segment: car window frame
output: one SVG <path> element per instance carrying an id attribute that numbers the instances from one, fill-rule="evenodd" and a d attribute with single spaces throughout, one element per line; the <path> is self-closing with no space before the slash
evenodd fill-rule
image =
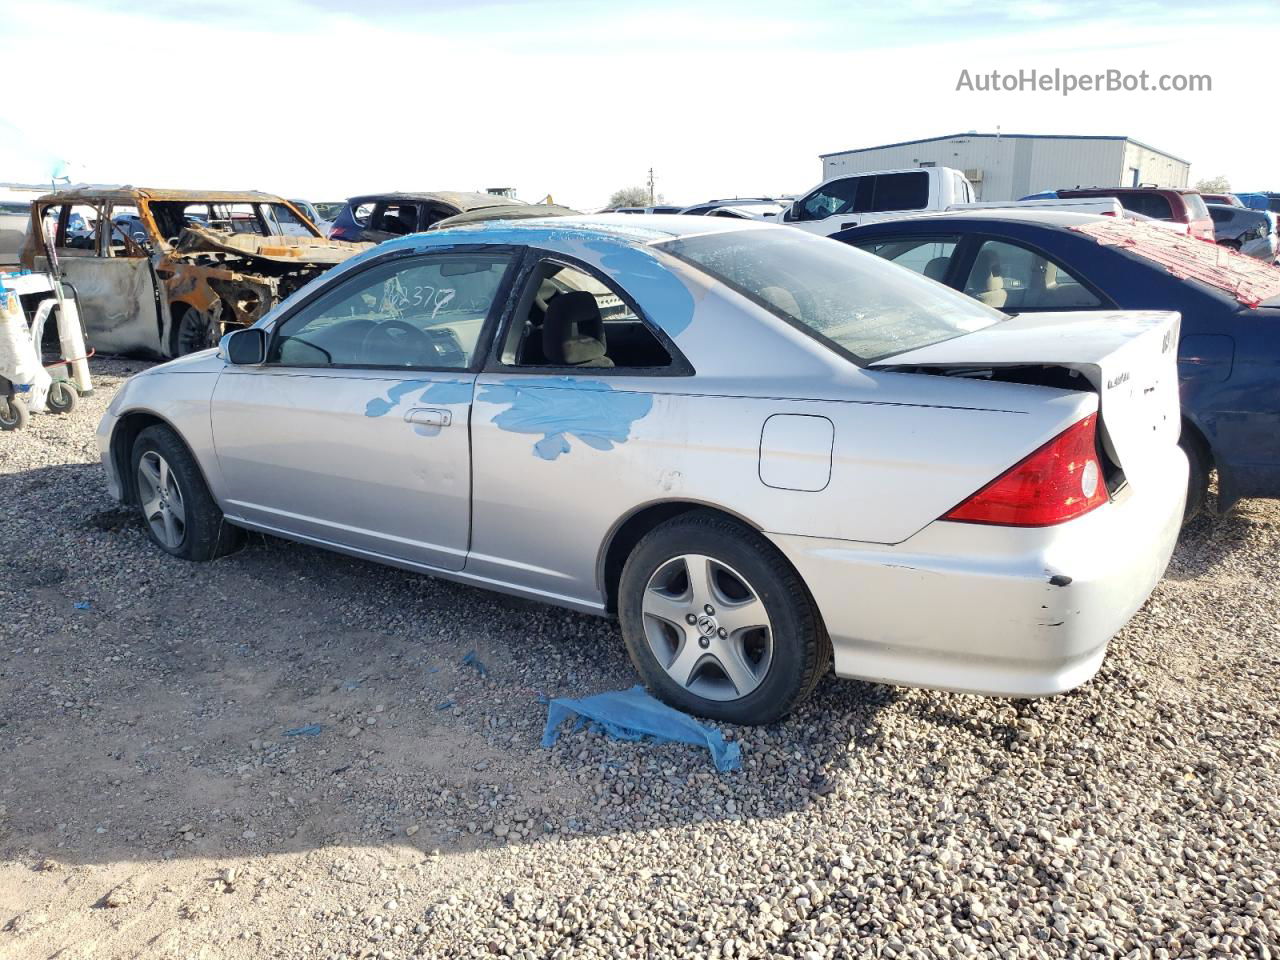
<path id="1" fill-rule="evenodd" d="M 984 243 L 990 241 L 999 242 L 1019 247 L 1055 264 L 1058 269 L 1063 270 L 1100 301 L 1096 307 L 1031 307 L 1006 312 L 1011 316 L 1028 313 L 1068 312 L 1092 310 L 1119 309 L 1115 301 L 1093 283 L 1078 276 L 1076 271 L 1072 271 L 1057 257 L 1038 245 L 1013 236 L 987 233 L 969 233 L 963 235 L 962 241 L 953 255 L 951 268 L 955 273 L 948 272 L 946 284 L 966 296 L 963 286 L 971 272 L 979 251 Z"/>
<path id="2" fill-rule="evenodd" d="M 517 274 L 513 279 L 506 306 L 490 341 L 488 358 L 480 372 L 487 374 L 545 376 L 632 377 L 690 377 L 696 375 L 696 370 L 670 336 L 641 309 L 636 301 L 619 283 L 595 266 L 560 252 L 528 245 Z M 514 319 L 515 310 L 522 300 L 538 266 L 547 261 L 584 272 L 606 287 L 621 300 L 657 339 L 671 358 L 670 365 L 659 367 L 578 367 L 562 365 L 510 365 L 502 362 L 501 351 Z"/>
<path id="3" fill-rule="evenodd" d="M 524 247 L 505 244 L 457 244 L 448 246 L 394 250 L 375 257 L 330 284 L 324 284 L 286 312 L 272 319 L 267 327 L 265 356 L 270 358 L 283 325 L 331 294 L 356 282 L 371 270 L 382 268 L 391 262 L 446 258 L 458 259 L 478 255 L 507 256 L 509 262 L 478 334 L 474 353 L 466 367 L 436 365 L 412 365 L 335 364 L 307 366 L 270 361 L 257 365 L 260 369 L 272 371 L 302 371 L 313 373 L 335 370 L 420 372 L 465 374 L 478 374 L 484 367 L 485 360 L 491 351 L 496 324 L 508 311 L 514 279 L 524 261 Z"/>

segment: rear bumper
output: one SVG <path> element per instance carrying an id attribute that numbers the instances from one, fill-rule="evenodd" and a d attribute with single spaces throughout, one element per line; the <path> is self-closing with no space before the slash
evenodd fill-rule
<path id="1" fill-rule="evenodd" d="M 1112 502 L 1074 521 L 1049 528 L 1014 528 L 936 521 L 900 545 L 888 546 L 782 535 L 769 535 L 802 575 L 822 614 L 832 640 L 837 675 L 897 684 L 1009 696 L 1039 696 L 1064 692 L 1089 680 L 1099 668 L 1110 640 L 1146 600 L 1166 568 L 1180 530 L 1186 494 L 1187 462 L 1180 449 L 1171 446 L 1158 474 L 1164 481 L 1140 492 L 1128 488 Z"/>

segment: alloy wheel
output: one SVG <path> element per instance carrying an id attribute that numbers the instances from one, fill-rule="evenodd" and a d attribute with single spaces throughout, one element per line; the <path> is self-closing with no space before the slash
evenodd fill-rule
<path id="1" fill-rule="evenodd" d="M 756 590 L 740 573 L 714 558 L 698 554 L 684 554 L 664 562 L 651 576 L 643 594 L 641 607 L 646 638 L 657 661 L 674 681 L 694 695 L 720 701 L 741 699 L 755 690 L 767 675 L 773 654 L 773 636 L 770 618 Z"/>
<path id="2" fill-rule="evenodd" d="M 137 470 L 138 491 L 144 517 L 157 540 L 170 550 L 177 550 L 181 545 L 186 535 L 186 513 L 182 491 L 176 476 L 163 456 L 154 450 L 147 450 L 139 460 Z"/>

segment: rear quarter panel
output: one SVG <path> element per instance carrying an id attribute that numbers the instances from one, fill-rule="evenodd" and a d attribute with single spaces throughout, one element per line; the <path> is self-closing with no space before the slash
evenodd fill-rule
<path id="1" fill-rule="evenodd" d="M 947 381 L 922 375 L 857 371 L 867 396 L 864 400 L 786 399 L 787 392 L 804 397 L 803 384 L 777 382 L 777 397 L 753 395 L 758 385 L 711 378 L 655 384 L 651 379 L 629 377 L 549 379 L 482 374 L 471 417 L 474 476 L 472 549 L 467 572 L 582 600 L 600 600 L 599 560 L 613 530 L 636 510 L 668 501 L 714 505 L 764 532 L 891 544 L 908 538 L 1097 404 L 1094 395 L 1015 385 Z M 797 490 L 767 486 L 760 474 L 762 430 L 769 417 L 788 414 L 827 418 L 832 425 L 830 449 L 778 452 L 778 457 L 830 461 L 829 481 L 821 489 Z M 953 389 L 952 404 L 920 405 L 932 392 Z M 970 387 L 987 402 L 982 408 L 959 406 Z"/>

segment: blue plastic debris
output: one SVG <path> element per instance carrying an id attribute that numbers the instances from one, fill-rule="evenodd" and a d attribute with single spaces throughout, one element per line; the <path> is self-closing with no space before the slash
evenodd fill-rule
<path id="1" fill-rule="evenodd" d="M 578 729 L 590 720 L 608 735 L 617 739 L 635 741 L 650 737 L 659 742 L 679 742 L 697 746 L 707 746 L 719 772 L 738 770 L 741 764 L 740 747 L 737 742 L 726 742 L 719 732 L 707 727 L 685 714 L 659 702 L 638 685 L 628 690 L 607 692 L 580 699 L 556 698 L 550 701 L 542 743 L 543 748 L 553 746 L 559 738 L 561 722 L 574 714 L 578 718 L 573 728 Z"/>
<path id="2" fill-rule="evenodd" d="M 91 609 L 91 602 L 87 601 L 80 601 L 74 603 L 74 608 L 78 610 L 86 610 Z"/>
<path id="3" fill-rule="evenodd" d="M 450 700 L 439 703 L 435 709 L 438 711 L 443 711 L 451 708 L 455 705 L 453 700 Z"/>
<path id="4" fill-rule="evenodd" d="M 323 731 L 323 725 L 314 723 L 304 726 L 284 731 L 284 736 L 292 737 L 299 736 L 317 736 Z"/>
<path id="5" fill-rule="evenodd" d="M 471 650 L 460 661 L 461 665 L 471 666 L 483 677 L 488 676 L 488 671 L 483 662 L 479 659 L 475 650 Z"/>

